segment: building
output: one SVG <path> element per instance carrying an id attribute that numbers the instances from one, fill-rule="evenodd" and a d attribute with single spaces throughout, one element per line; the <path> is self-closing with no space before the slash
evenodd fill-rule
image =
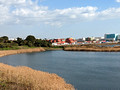
<path id="1" fill-rule="evenodd" d="M 72 38 L 68 38 L 64 41 L 67 43 L 71 44 L 75 44 L 75 42 L 78 42 L 74 39 Z"/>
<path id="2" fill-rule="evenodd" d="M 93 40 L 89 37 L 88 37 L 84 40 L 87 41 L 91 41 Z"/>
<path id="3" fill-rule="evenodd" d="M 105 34 L 104 37 L 106 41 L 117 41 L 117 38 L 118 34 Z"/>
<path id="4" fill-rule="evenodd" d="M 55 43 L 52 43 L 53 46 L 57 46 L 59 44 Z"/>
<path id="5" fill-rule="evenodd" d="M 92 41 L 96 38 L 92 37 L 89 37 L 85 38 L 85 41 Z"/>
<path id="6" fill-rule="evenodd" d="M 80 38 L 75 41 L 79 42 L 84 42 L 86 40 L 84 38 Z"/>
<path id="7" fill-rule="evenodd" d="M 120 35 L 117 36 L 117 41 L 119 41 L 120 43 Z"/>
<path id="8" fill-rule="evenodd" d="M 104 37 L 96 37 L 95 36 L 94 41 L 100 41 L 104 39 Z"/>
<path id="9" fill-rule="evenodd" d="M 52 45 L 56 46 L 57 45 L 67 45 L 69 44 L 65 42 L 65 39 L 54 39 L 49 41 L 53 44 Z"/>

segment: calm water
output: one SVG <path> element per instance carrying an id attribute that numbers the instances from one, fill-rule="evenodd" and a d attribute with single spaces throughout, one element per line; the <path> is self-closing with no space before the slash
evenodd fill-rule
<path id="1" fill-rule="evenodd" d="M 120 53 L 118 52 L 70 52 L 64 51 L 60 50 L 62 51 L 49 51 L 37 53 L 30 53 L 22 54 L 7 56 L 0 58 L 0 62 L 4 62 L 3 63 L 15 66 L 26 66 L 30 67 L 34 69 L 40 70 L 52 73 L 55 73 L 64 78 L 67 82 L 72 84 L 78 90 L 120 90 Z"/>

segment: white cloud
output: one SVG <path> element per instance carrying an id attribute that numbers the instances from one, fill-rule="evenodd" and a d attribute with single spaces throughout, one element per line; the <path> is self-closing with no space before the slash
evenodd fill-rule
<path id="1" fill-rule="evenodd" d="M 116 2 L 120 3 L 120 0 L 116 0 Z"/>
<path id="2" fill-rule="evenodd" d="M 69 17 L 74 19 L 78 17 L 75 15 L 72 15 Z"/>
<path id="3" fill-rule="evenodd" d="M 1 5 L 0 6 L 0 24 L 3 24 L 7 22 L 7 20 L 8 22 L 10 18 L 9 14 L 9 10 L 8 7 Z"/>
<path id="4" fill-rule="evenodd" d="M 100 19 L 104 19 L 102 20 L 106 19 L 109 19 L 120 18 L 120 8 L 109 8 L 109 9 L 102 11 L 98 13 L 98 18 Z"/>
<path id="5" fill-rule="evenodd" d="M 41 24 L 41 23 L 53 25 L 62 26 L 62 24 L 67 23 L 71 23 L 87 21 L 96 20 L 96 19 L 101 20 L 109 19 L 120 18 L 120 8 L 111 8 L 98 12 L 97 9 L 99 8 L 90 6 L 84 7 L 76 7 L 63 9 L 59 9 L 51 10 L 46 6 L 38 6 L 38 0 L 37 0 L 34 2 L 30 0 L 0 0 L 0 24 Z"/>
<path id="6" fill-rule="evenodd" d="M 13 5 L 18 4 L 22 4 L 26 3 L 26 0 L 0 0 L 0 3 L 6 5 Z"/>

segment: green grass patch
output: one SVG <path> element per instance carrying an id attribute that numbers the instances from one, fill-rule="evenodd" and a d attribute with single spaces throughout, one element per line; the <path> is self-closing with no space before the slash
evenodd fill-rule
<path id="1" fill-rule="evenodd" d="M 16 50 L 21 48 L 18 47 L 9 47 L 5 48 L 0 48 L 0 50 Z"/>

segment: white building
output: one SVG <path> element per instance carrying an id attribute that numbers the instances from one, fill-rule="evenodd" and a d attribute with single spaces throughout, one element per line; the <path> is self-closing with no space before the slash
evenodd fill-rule
<path id="1" fill-rule="evenodd" d="M 52 43 L 53 46 L 57 46 L 59 44 L 55 43 Z"/>
<path id="2" fill-rule="evenodd" d="M 95 37 L 94 39 L 95 41 L 99 41 L 105 38 L 103 37 Z"/>

